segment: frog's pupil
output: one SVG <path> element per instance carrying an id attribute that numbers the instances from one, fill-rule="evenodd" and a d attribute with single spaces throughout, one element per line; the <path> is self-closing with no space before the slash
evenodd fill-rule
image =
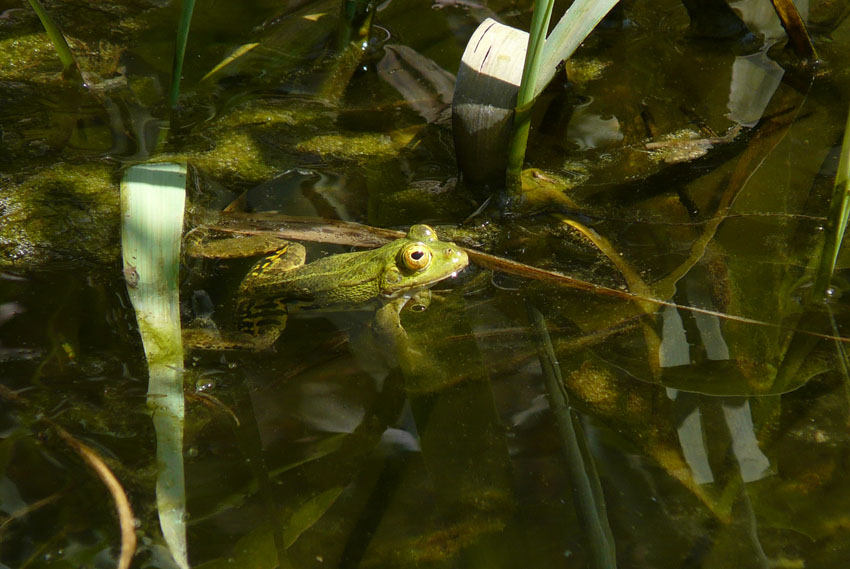
<path id="1" fill-rule="evenodd" d="M 411 256 L 414 260 L 418 260 L 422 258 L 424 254 L 422 251 L 414 251 Z"/>

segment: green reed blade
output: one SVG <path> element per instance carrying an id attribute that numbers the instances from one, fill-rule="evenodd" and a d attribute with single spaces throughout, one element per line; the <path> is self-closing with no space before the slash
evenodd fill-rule
<path id="1" fill-rule="evenodd" d="M 826 292 L 833 274 L 850 215 L 850 114 L 848 114 L 842 144 L 838 168 L 835 179 L 833 193 L 831 198 L 826 238 L 817 273 L 815 288 L 816 294 L 821 295 Z"/>
<path id="2" fill-rule="evenodd" d="M 577 47 L 591 32 L 598 23 L 616 4 L 618 0 L 576 0 L 562 17 L 550 35 L 546 38 L 554 2 L 550 0 L 535 3 L 522 79 L 517 99 L 514 121 L 514 131 L 508 153 L 507 183 L 508 193 L 513 197 L 518 197 L 521 191 L 521 183 L 520 174 L 524 160 L 530 125 L 531 109 L 534 101 L 553 78 L 560 63 L 570 57 Z"/>
<path id="3" fill-rule="evenodd" d="M 834 191 L 831 206 L 831 218 L 833 222 L 835 231 L 831 237 L 830 256 L 830 275 L 834 270 L 850 215 L 850 112 L 848 114 L 842 145 L 840 159 L 834 187 Z"/>
<path id="4" fill-rule="evenodd" d="M 555 418 L 566 462 L 577 514 L 585 533 L 591 557 L 590 566 L 594 569 L 616 569 L 616 548 L 608 520 L 607 511 L 599 477 L 594 463 L 587 450 L 587 444 L 579 423 L 574 419 L 564 381 L 544 317 L 537 308 L 529 303 L 528 312 L 537 336 L 540 363 L 548 395 L 550 408 Z"/>
<path id="5" fill-rule="evenodd" d="M 522 107 L 526 105 L 534 98 L 535 88 L 540 70 L 541 57 L 544 52 L 544 46 L 554 4 L 554 0 L 543 0 L 535 3 L 529 35 L 529 41 L 522 78 L 517 100 L 517 107 Z"/>
<path id="6" fill-rule="evenodd" d="M 66 79 L 75 83 L 81 86 L 85 85 L 81 73 L 68 44 L 64 36 L 48 13 L 38 0 L 28 0 L 42 24 L 53 44 L 58 56 L 63 64 L 63 74 Z"/>
<path id="7" fill-rule="evenodd" d="M 539 0 L 535 3 L 522 77 L 516 103 L 513 132 L 508 152 L 507 178 L 506 183 L 509 194 L 517 198 L 521 192 L 521 179 L 520 174 L 524 160 L 530 126 L 530 113 L 534 95 L 534 89 L 540 69 L 540 61 L 544 46 L 554 4 L 554 0 Z"/>
<path id="8" fill-rule="evenodd" d="M 191 21 L 195 4 L 195 0 L 183 0 L 181 3 L 181 12 L 177 31 L 175 51 L 172 66 L 172 75 L 168 103 L 170 108 L 175 108 L 179 94 L 183 66 Z"/>
<path id="9" fill-rule="evenodd" d="M 569 58 L 577 48 L 587 37 L 607 13 L 617 4 L 618 0 L 576 0 L 562 17 L 547 39 L 541 55 L 540 72 L 534 86 L 533 95 L 535 99 L 552 79 L 560 63 Z"/>
<path id="10" fill-rule="evenodd" d="M 157 505 L 163 534 L 174 559 L 179 567 L 188 569 L 185 520 L 186 506 L 182 448 L 184 415 L 183 384 L 183 353 L 179 313 L 178 270 L 185 198 L 186 164 L 158 163 L 135 165 L 127 170 L 121 182 L 122 244 L 124 275 L 129 295 L 134 308 L 149 368 L 148 404 L 152 411 L 157 441 L 157 463 L 159 467 L 156 486 Z"/>

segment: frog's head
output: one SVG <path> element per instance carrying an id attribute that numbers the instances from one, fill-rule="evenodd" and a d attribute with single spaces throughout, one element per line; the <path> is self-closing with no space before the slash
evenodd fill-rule
<path id="1" fill-rule="evenodd" d="M 439 241 L 434 230 L 426 225 L 413 225 L 406 236 L 388 245 L 388 257 L 385 261 L 386 265 L 381 278 L 381 295 L 387 297 L 394 297 L 418 289 L 426 288 L 446 278 L 453 277 L 469 263 L 467 254 L 454 243 Z"/>

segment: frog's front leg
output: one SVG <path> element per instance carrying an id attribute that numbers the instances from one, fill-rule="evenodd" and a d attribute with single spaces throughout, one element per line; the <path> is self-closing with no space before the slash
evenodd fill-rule
<path id="1" fill-rule="evenodd" d="M 429 290 L 425 289 L 409 297 L 403 297 L 390 301 L 378 310 L 372 324 L 373 331 L 386 355 L 391 366 L 399 366 L 406 375 L 413 376 L 430 373 L 430 366 L 425 355 L 413 345 L 401 322 L 401 314 L 403 309 L 417 312 L 425 310 L 430 303 L 431 295 Z"/>
<path id="2" fill-rule="evenodd" d="M 390 347 L 395 354 L 401 354 L 400 350 L 407 349 L 408 340 L 407 335 L 401 323 L 400 316 L 401 311 L 407 303 L 409 299 L 405 296 L 391 301 L 383 305 L 376 313 L 372 326 L 376 336 L 382 340 L 384 344 Z"/>

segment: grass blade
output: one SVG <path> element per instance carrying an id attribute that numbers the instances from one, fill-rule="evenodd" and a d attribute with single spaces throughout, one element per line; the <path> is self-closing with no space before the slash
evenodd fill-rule
<path id="1" fill-rule="evenodd" d="M 168 103 L 170 108 L 175 108 L 179 94 L 182 71 L 189 31 L 195 3 L 194 0 L 183 0 L 181 3 L 181 13 L 178 25 L 174 58 L 172 66 L 172 73 L 171 84 Z"/>
<path id="2" fill-rule="evenodd" d="M 576 0 L 565 13 L 547 39 L 541 55 L 540 72 L 534 85 L 533 98 L 537 97 L 551 80 L 561 62 L 569 58 L 577 48 L 586 38 L 606 14 L 616 5 L 618 0 Z"/>
<path id="3" fill-rule="evenodd" d="M 535 3 L 522 77 L 516 103 L 516 107 L 514 119 L 514 128 L 508 152 L 507 176 L 506 183 L 509 195 L 517 198 L 522 192 L 520 175 L 524 159 L 530 127 L 530 113 L 539 72 L 541 58 L 555 0 L 539 0 Z"/>
<path id="4" fill-rule="evenodd" d="M 508 152 L 508 163 L 506 184 L 509 196 L 516 199 L 522 192 L 520 174 L 524 160 L 530 125 L 530 113 L 534 101 L 553 78 L 560 63 L 570 57 L 577 47 L 591 32 L 598 23 L 616 4 L 618 0 L 576 0 L 560 20 L 550 36 L 546 38 L 554 1 L 546 0 L 535 4 L 522 80 L 517 98 L 514 122 L 514 131 Z"/>
<path id="5" fill-rule="evenodd" d="M 152 411 L 157 441 L 157 463 L 159 467 L 156 486 L 157 504 L 163 535 L 178 566 L 188 568 L 185 526 L 186 505 L 182 448 L 184 413 L 183 386 L 183 354 L 179 313 L 178 272 L 185 197 L 186 167 L 180 163 L 138 164 L 127 170 L 121 182 L 122 246 L 125 278 L 129 295 L 135 310 L 149 368 L 148 404 Z"/>
<path id="6" fill-rule="evenodd" d="M 75 59 L 64 36 L 48 13 L 38 0 L 29 0 L 30 4 L 41 22 L 53 44 L 58 56 L 63 64 L 63 75 L 66 79 L 75 83 L 81 86 L 86 86 Z"/>
<path id="7" fill-rule="evenodd" d="M 591 566 L 595 569 L 616 569 L 616 555 L 614 539 L 608 522 L 607 511 L 597 471 L 591 456 L 587 461 L 581 447 L 586 447 L 583 433 L 574 422 L 567 393 L 544 317 L 536 307 L 529 305 L 528 309 L 538 340 L 541 366 L 552 412 L 555 417 L 566 461 L 578 518 L 585 532 L 591 557 Z"/>
<path id="8" fill-rule="evenodd" d="M 838 168 L 836 175 L 830 207 L 827 236 L 818 272 L 815 290 L 817 294 L 823 294 L 829 285 L 829 281 L 833 274 L 850 215 L 850 113 L 848 113 L 842 144 Z"/>

